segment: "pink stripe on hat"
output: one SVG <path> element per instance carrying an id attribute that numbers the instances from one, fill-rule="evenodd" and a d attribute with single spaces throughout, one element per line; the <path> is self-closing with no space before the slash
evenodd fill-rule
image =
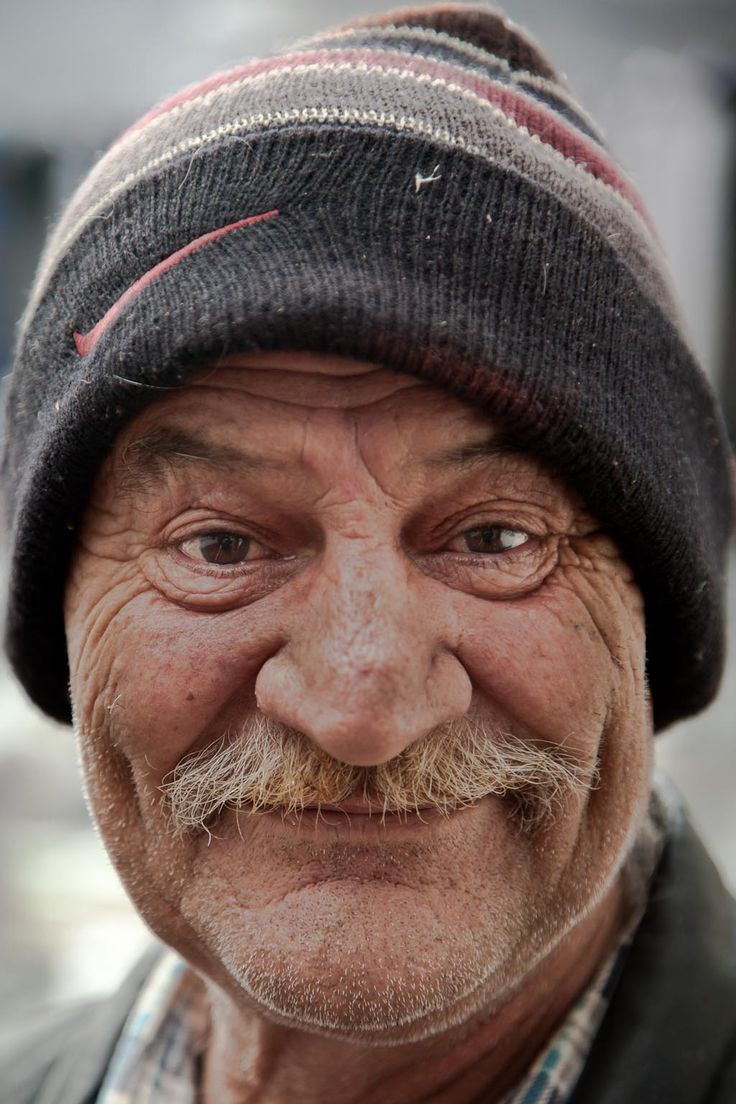
<path id="1" fill-rule="evenodd" d="M 154 266 L 132 284 L 115 302 L 91 330 L 86 335 L 74 330 L 73 336 L 78 353 L 83 357 L 92 351 L 101 336 L 131 301 L 145 288 L 187 256 L 213 241 L 233 231 L 276 216 L 280 213 L 277 209 L 264 213 L 248 217 L 201 235 Z"/>

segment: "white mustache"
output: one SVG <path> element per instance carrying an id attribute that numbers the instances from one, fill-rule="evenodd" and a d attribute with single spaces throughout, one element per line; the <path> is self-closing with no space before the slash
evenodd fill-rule
<path id="1" fill-rule="evenodd" d="M 594 785 L 590 770 L 565 745 L 531 743 L 489 724 L 463 717 L 444 724 L 385 764 L 365 767 L 348 764 L 332 758 L 299 732 L 259 713 L 234 734 L 228 732 L 203 749 L 184 757 L 163 780 L 160 788 L 169 812 L 172 829 L 179 835 L 196 829 L 209 833 L 213 823 L 227 808 L 252 813 L 276 810 L 285 814 L 339 804 L 356 794 L 377 807 L 377 811 L 406 814 L 431 809 L 446 815 L 490 795 L 511 799 L 511 813 L 526 832 L 551 819 L 569 797 Z"/>

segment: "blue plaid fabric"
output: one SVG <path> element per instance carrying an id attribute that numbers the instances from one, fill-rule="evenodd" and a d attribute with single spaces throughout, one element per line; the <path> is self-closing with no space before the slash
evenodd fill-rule
<path id="1" fill-rule="evenodd" d="M 594 1038 L 604 1016 L 633 938 L 633 929 L 629 928 L 628 932 L 598 972 L 593 981 L 578 999 L 559 1029 L 520 1082 L 512 1092 L 503 1098 L 502 1104 L 564 1104 L 570 1097 L 584 1066 Z"/>
<path id="2" fill-rule="evenodd" d="M 112 1057 L 108 1072 L 97 1099 L 98 1104 L 195 1104 L 198 1096 L 198 1065 L 208 1032 L 208 1010 L 202 983 L 184 961 L 174 951 L 167 951 L 157 962 L 131 1010 Z"/>

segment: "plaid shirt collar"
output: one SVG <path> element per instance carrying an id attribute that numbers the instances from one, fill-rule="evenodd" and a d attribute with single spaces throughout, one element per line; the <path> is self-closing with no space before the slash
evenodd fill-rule
<path id="1" fill-rule="evenodd" d="M 198 1094 L 198 1064 L 207 1037 L 209 1017 L 206 999 L 199 980 L 184 960 L 168 949 L 157 961 L 130 1012 L 111 1059 L 106 1076 L 97 1099 L 98 1104 L 195 1104 Z"/>
<path id="2" fill-rule="evenodd" d="M 132 1008 L 115 1049 L 96 1104 L 195 1104 L 198 1098 L 199 1064 L 206 1042 L 209 1018 L 206 997 L 199 979 L 176 953 L 169 950 L 159 959 Z M 503 1098 L 502 1104 L 566 1104 L 582 1072 L 594 1038 L 606 1011 L 645 906 L 648 881 L 660 855 L 670 817 L 677 806 L 677 797 L 659 782 L 652 801 L 648 823 L 637 846 L 640 852 L 636 879 L 640 900 L 636 915 L 615 948 L 570 1010 L 564 1021 L 518 1085 Z"/>
<path id="3" fill-rule="evenodd" d="M 590 984 L 577 1000 L 558 1030 L 513 1091 L 502 1099 L 501 1104 L 565 1104 L 569 1099 L 583 1069 L 594 1039 L 606 1011 L 617 980 L 621 972 L 633 938 L 633 928 L 631 928 L 602 966 Z"/>

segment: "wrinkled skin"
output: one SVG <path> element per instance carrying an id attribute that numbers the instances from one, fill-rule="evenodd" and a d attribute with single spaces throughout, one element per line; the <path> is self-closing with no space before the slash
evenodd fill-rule
<path id="1" fill-rule="evenodd" d="M 376 367 L 334 358 L 283 353 L 239 358 L 153 403 L 126 428 L 100 473 L 83 524 L 65 599 L 73 699 L 90 807 L 127 890 L 150 926 L 202 973 L 212 1010 L 205 1093 L 208 1101 L 419 1101 L 494 1099 L 516 1080 L 609 949 L 627 913 L 617 873 L 643 816 L 649 791 L 651 723 L 645 683 L 642 595 L 616 547 L 570 490 L 530 456 L 500 448 L 458 458 L 457 450 L 489 440 L 492 426 L 482 413 L 435 386 Z M 536 834 L 520 832 L 503 800 L 491 797 L 446 818 L 389 823 L 337 813 L 325 821 L 225 813 L 210 842 L 203 832 L 179 839 L 169 832 L 158 786 L 182 757 L 242 723 L 258 709 L 299 730 L 335 758 L 361 765 L 385 762 L 450 718 L 469 713 L 532 739 L 566 744 L 583 762 L 588 786 Z M 477 528 L 483 525 L 501 542 L 478 550 Z M 240 563 L 211 563 L 212 547 L 227 558 L 236 547 Z"/>

